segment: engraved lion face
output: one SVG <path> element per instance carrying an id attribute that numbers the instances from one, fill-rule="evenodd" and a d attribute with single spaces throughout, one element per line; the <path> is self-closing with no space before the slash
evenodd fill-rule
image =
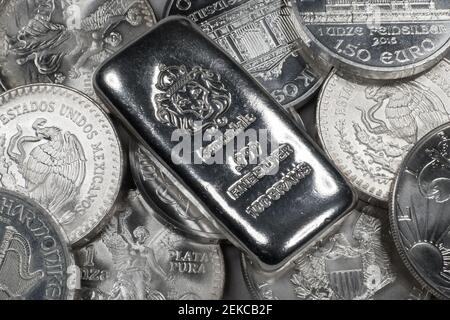
<path id="1" fill-rule="evenodd" d="M 174 127 L 187 130 L 193 133 L 199 130 L 214 126 L 221 126 L 227 123 L 223 115 L 231 105 L 231 95 L 225 87 L 221 80 L 220 75 L 201 67 L 195 67 L 189 72 L 185 66 L 164 67 L 163 65 L 158 79 L 157 88 L 164 92 L 156 95 L 157 109 L 156 115 L 159 121 Z"/>

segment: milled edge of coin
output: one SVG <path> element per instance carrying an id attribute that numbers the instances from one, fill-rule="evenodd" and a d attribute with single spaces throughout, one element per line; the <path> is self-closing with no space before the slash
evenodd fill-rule
<path id="1" fill-rule="evenodd" d="M 252 262 L 246 258 L 245 254 L 241 253 L 240 258 L 240 264 L 242 272 L 242 275 L 247 288 L 252 298 L 256 300 L 265 300 L 263 296 L 260 295 L 259 290 L 257 290 L 257 286 L 255 282 L 251 278 L 247 270 L 248 270 L 248 265 Z"/>
<path id="2" fill-rule="evenodd" d="M 11 99 L 24 95 L 37 92 L 41 93 L 58 94 L 63 94 L 69 99 L 68 92 L 73 93 L 72 100 L 76 102 L 81 97 L 85 99 L 98 110 L 98 117 L 103 117 L 110 127 L 111 131 L 111 135 L 115 136 L 118 148 L 116 160 L 118 172 L 115 184 L 118 186 L 114 190 L 108 189 L 109 195 L 103 199 L 103 205 L 101 208 L 105 209 L 103 212 L 99 211 L 93 216 L 98 220 L 88 219 L 84 221 L 87 222 L 73 231 L 75 239 L 74 241 L 68 241 L 70 246 L 77 247 L 89 242 L 89 239 L 96 235 L 108 221 L 111 216 L 114 212 L 113 208 L 117 202 L 123 180 L 125 159 L 123 148 L 116 129 L 111 120 L 102 107 L 91 98 L 83 93 L 73 88 L 51 83 L 36 83 L 17 87 L 0 94 L 0 109 Z M 108 197 L 111 203 L 109 209 L 104 205 Z M 86 112 L 95 113 L 94 109 L 90 107 Z M 87 108 L 90 104 L 85 104 Z"/>
<path id="3" fill-rule="evenodd" d="M 297 2 L 300 0 L 291 0 L 294 13 L 297 19 L 300 29 L 301 46 L 304 51 L 303 56 L 308 57 L 308 62 L 315 61 L 312 57 L 316 56 L 320 60 L 326 64 L 319 63 L 318 68 L 323 68 L 327 65 L 334 66 L 338 71 L 344 75 L 356 75 L 364 79 L 381 80 L 390 80 L 407 78 L 417 75 L 430 69 L 441 61 L 450 51 L 450 38 L 443 44 L 441 48 L 427 58 L 419 62 L 407 66 L 391 67 L 373 67 L 352 61 L 340 56 L 324 46 L 308 29 L 301 20 Z"/>
<path id="4" fill-rule="evenodd" d="M 389 222 L 391 234 L 398 253 L 405 266 L 414 278 L 415 279 L 434 296 L 439 299 L 446 300 L 450 299 L 450 297 L 447 297 L 434 288 L 417 272 L 402 246 L 399 231 L 398 225 L 396 221 L 396 199 L 395 201 L 398 185 L 400 179 L 400 175 L 407 166 L 411 157 L 416 151 L 422 147 L 422 145 L 435 135 L 444 130 L 450 128 L 450 123 L 447 123 L 433 130 L 420 139 L 409 151 L 403 160 L 395 179 L 391 187 L 389 198 Z"/>
<path id="5" fill-rule="evenodd" d="M 135 141 L 130 140 L 129 147 L 129 161 L 132 181 L 133 180 L 139 192 L 141 199 L 156 212 L 154 216 L 158 222 L 171 229 L 183 236 L 191 240 L 193 240 L 203 244 L 214 244 L 226 239 L 224 235 L 220 233 L 208 233 L 198 229 L 198 231 L 184 227 L 177 221 L 165 213 L 163 209 L 156 204 L 152 195 L 148 194 L 147 189 L 144 184 L 142 176 L 134 169 L 139 167 L 136 153 L 142 147 Z M 192 204 L 200 206 L 200 203 L 192 203 L 197 201 L 194 199 L 188 199 Z M 159 160 L 155 159 L 150 159 L 157 162 L 154 164 L 160 165 Z M 203 219 L 208 220 L 207 216 L 203 216 Z M 181 189 L 179 193 L 183 193 Z"/>
<path id="6" fill-rule="evenodd" d="M 333 69 L 330 73 L 328 77 L 325 81 L 318 97 L 315 112 L 316 128 L 319 141 L 318 140 L 319 144 L 325 152 L 328 158 L 338 169 L 357 193 L 359 199 L 373 206 L 378 207 L 384 209 L 388 209 L 388 199 L 385 200 L 368 194 L 358 186 L 353 183 L 343 172 L 337 165 L 329 151 L 323 137 L 323 132 L 321 124 L 320 113 L 321 105 L 324 98 L 325 92 L 327 88 L 330 81 L 332 81 L 334 76 L 340 77 L 336 69 Z M 345 78 L 345 81 L 356 82 L 360 81 L 364 81 L 366 79 L 359 79 L 354 76 L 351 78 Z M 367 82 L 370 83 L 375 82 L 372 80 Z"/>
<path id="7" fill-rule="evenodd" d="M 316 73 L 317 80 L 315 84 L 303 95 L 290 103 L 284 105 L 277 102 L 282 108 L 287 110 L 290 109 L 299 110 L 308 103 L 323 85 L 327 75 L 330 71 L 332 69 L 331 66 L 322 70 L 316 70 L 316 66 L 315 63 L 311 63 L 305 56 L 299 41 L 297 41 L 298 53 L 304 61 L 307 68 L 313 69 Z M 170 11 L 176 1 L 180 0 L 169 0 L 163 8 L 162 18 L 166 18 L 170 16 Z M 239 62 L 235 62 L 246 72 L 266 91 L 267 91 L 260 83 L 257 79 L 241 66 Z M 294 20 L 296 17 L 292 4 L 291 0 L 289 0 L 286 5 L 290 8 L 293 14 Z M 221 48 L 224 53 L 234 61 L 236 60 L 227 52 Z M 297 27 L 296 30 L 299 34 L 301 39 L 301 31 Z M 296 22 L 295 25 L 299 25 Z M 187 18 L 187 16 L 183 16 Z M 268 94 L 272 97 L 272 95 Z"/>
<path id="8" fill-rule="evenodd" d="M 64 230 L 54 217 L 50 213 L 37 202 L 35 200 L 28 197 L 17 192 L 6 189 L 0 187 L 0 194 L 4 193 L 12 197 L 20 199 L 25 198 L 28 205 L 33 208 L 38 208 L 38 213 L 44 213 L 48 219 L 46 219 L 51 226 L 59 237 L 63 249 L 66 257 L 68 258 L 67 263 L 67 270 L 64 271 L 66 275 L 66 282 L 62 285 L 66 287 L 67 293 L 65 299 L 68 300 L 73 300 L 77 299 L 79 294 L 78 290 L 81 283 L 81 279 L 78 272 L 78 267 L 76 263 L 74 254 L 70 247 L 70 243 L 67 235 Z M 75 280 L 76 282 L 75 287 L 68 286 L 68 282 L 71 276 L 72 275 L 67 272 L 70 267 L 74 267 L 76 272 L 73 276 L 76 276 Z"/>

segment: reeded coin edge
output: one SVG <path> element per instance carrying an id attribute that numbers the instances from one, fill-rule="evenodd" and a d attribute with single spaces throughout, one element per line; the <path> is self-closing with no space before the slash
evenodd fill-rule
<path id="1" fill-rule="evenodd" d="M 91 235 L 95 234 L 97 230 L 104 226 L 110 215 L 114 213 L 112 209 L 117 199 L 123 179 L 124 158 L 121 144 L 115 128 L 110 119 L 103 109 L 93 100 L 83 93 L 75 89 L 56 84 L 37 84 L 20 86 L 0 94 L 0 108 L 15 98 L 24 96 L 34 93 L 45 93 L 53 95 L 58 95 L 71 100 L 76 103 L 81 107 L 83 107 L 102 124 L 102 129 L 108 130 L 110 147 L 118 150 L 110 155 L 113 169 L 117 169 L 118 175 L 111 175 L 110 186 L 108 189 L 108 193 L 103 200 L 103 205 L 95 213 L 89 211 L 95 215 L 88 219 L 69 234 L 66 233 L 72 246 L 77 246 L 88 241 Z"/>
<path id="2" fill-rule="evenodd" d="M 363 64 L 352 61 L 333 52 L 322 44 L 303 23 L 297 4 L 298 0 L 291 0 L 295 16 L 299 22 L 301 38 L 302 49 L 308 52 L 307 56 L 314 56 L 318 55 L 325 58 L 328 64 L 335 67 L 338 71 L 347 74 L 356 74 L 361 77 L 366 79 L 381 80 L 386 80 L 403 79 L 417 75 L 430 69 L 441 61 L 450 51 L 450 38 L 443 44 L 441 48 L 427 58 L 416 63 L 404 66 L 394 67 L 379 67 L 367 66 Z"/>
<path id="3" fill-rule="evenodd" d="M 248 268 L 250 267 L 251 261 L 246 257 L 244 253 L 241 253 L 240 262 L 243 278 L 249 292 L 253 299 L 260 300 L 266 300 L 260 294 L 255 281 L 254 280 L 250 275 L 249 271 L 248 273 Z"/>
<path id="4" fill-rule="evenodd" d="M 395 200 L 398 190 L 400 175 L 407 167 L 412 155 L 416 153 L 417 150 L 421 148 L 423 144 L 440 132 L 446 129 L 450 128 L 450 124 L 447 123 L 431 131 L 416 143 L 412 149 L 408 152 L 401 165 L 391 188 L 389 200 L 389 221 L 391 233 L 397 250 L 404 264 L 413 277 L 418 281 L 418 283 L 428 290 L 433 295 L 440 299 L 446 300 L 450 298 L 441 293 L 430 284 L 414 267 L 402 245 L 402 241 L 400 237 L 398 225 L 396 219 L 396 200 Z"/>

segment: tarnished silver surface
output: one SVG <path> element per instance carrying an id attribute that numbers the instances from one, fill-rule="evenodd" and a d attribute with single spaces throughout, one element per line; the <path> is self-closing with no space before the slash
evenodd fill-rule
<path id="1" fill-rule="evenodd" d="M 440 61 L 444 57 L 450 46 L 450 0 L 425 0 L 417 1 L 413 0 L 399 1 L 371 0 L 367 1 L 357 0 L 318 0 L 314 1 L 293 0 L 294 11 L 300 23 L 303 48 L 315 62 L 324 65 L 333 65 L 344 73 L 372 79 L 397 79 L 412 76 L 427 70 Z"/>
<path id="2" fill-rule="evenodd" d="M 155 211 L 156 217 L 162 219 L 161 223 L 168 223 L 186 236 L 204 240 L 217 240 L 224 239 L 223 233 L 219 231 L 217 226 L 211 221 L 206 218 L 205 208 L 195 199 L 192 198 L 187 191 L 183 190 L 181 183 L 150 153 L 140 146 L 135 142 L 131 142 L 129 155 L 131 171 L 135 182 L 143 197 L 146 201 L 155 205 L 159 210 Z"/>
<path id="3" fill-rule="evenodd" d="M 68 244 L 66 236 L 61 228 L 47 211 L 34 201 L 17 193 L 0 188 L 0 300 L 52 300 L 73 299 L 76 287 L 80 284 L 72 253 L 68 249 Z"/>
<path id="4" fill-rule="evenodd" d="M 0 2 L 0 77 L 4 82 L 5 87 L 10 89 L 21 85 L 42 82 L 52 82 L 69 86 L 82 91 L 90 97 L 95 99 L 95 95 L 92 85 L 92 75 L 98 65 L 118 50 L 147 31 L 156 21 L 151 7 L 146 0 L 7 0 Z"/>
<path id="5" fill-rule="evenodd" d="M 353 211 L 345 220 L 335 227 L 332 233 L 304 253 L 289 269 L 277 274 L 262 273 L 250 262 L 244 258 L 242 260 L 245 278 L 253 296 L 258 299 L 340 300 L 352 300 L 373 299 L 377 300 L 400 299 L 422 299 L 428 296 L 421 288 L 403 266 L 401 260 L 396 253 L 392 239 L 389 233 L 387 212 L 371 207 L 366 207 Z"/>
<path id="6" fill-rule="evenodd" d="M 155 220 L 155 212 L 145 202 L 137 192 L 131 191 L 123 208 L 118 209 L 115 216 L 102 232 L 98 238 L 76 253 L 77 262 L 81 269 L 82 277 L 82 297 L 86 299 L 103 300 L 175 300 L 220 299 L 222 295 L 225 277 L 223 256 L 219 245 L 211 244 L 200 244 L 175 233 Z"/>
<path id="7" fill-rule="evenodd" d="M 260 84 L 283 106 L 290 107 L 301 105 L 317 91 L 323 81 L 322 77 L 305 62 L 300 53 L 299 47 L 297 42 L 299 38 L 297 22 L 294 16 L 290 2 L 285 0 L 247 0 L 233 1 L 211 0 L 170 0 L 165 15 L 182 15 L 188 17 L 202 28 L 202 30 L 257 79 Z"/>
<path id="8" fill-rule="evenodd" d="M 427 285 L 439 297 L 450 298 L 450 216 L 448 212 L 450 196 L 450 124 L 445 124 L 430 133 L 416 144 L 406 157 L 401 167 L 392 192 L 390 207 L 391 226 L 393 235 L 398 248 L 406 264 L 419 281 Z"/>
<path id="9" fill-rule="evenodd" d="M 113 207 L 121 185 L 123 166 L 123 157 L 121 147 L 113 125 L 99 106 L 86 96 L 72 89 L 52 84 L 25 85 L 0 95 L 0 186 L 12 190 L 28 195 L 49 211 L 63 227 L 67 234 L 71 244 L 85 241 L 87 237 L 97 232 Z"/>
<path id="10" fill-rule="evenodd" d="M 355 80 L 347 80 L 333 73 L 327 81 L 320 97 L 317 112 L 317 120 L 320 139 L 327 153 L 354 186 L 366 196 L 383 202 L 387 201 L 392 182 L 407 151 L 425 134 L 442 124 L 450 121 L 450 64 L 446 59 L 426 73 L 412 80 L 386 83 L 362 83 Z"/>

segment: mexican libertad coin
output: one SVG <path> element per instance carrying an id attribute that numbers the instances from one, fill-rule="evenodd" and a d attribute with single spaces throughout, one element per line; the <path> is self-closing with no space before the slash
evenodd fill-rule
<path id="1" fill-rule="evenodd" d="M 317 121 L 320 138 L 327 153 L 352 184 L 367 196 L 383 202 L 387 202 L 391 184 L 406 153 L 422 136 L 440 125 L 450 121 L 450 64 L 446 59 L 426 73 L 413 80 L 392 82 L 381 84 L 362 84 L 356 80 L 347 80 L 333 73 L 327 81 L 320 97 L 317 112 Z"/>
<path id="2" fill-rule="evenodd" d="M 26 195 L 35 200 L 52 214 L 65 230 L 71 244 L 83 241 L 92 234 L 96 233 L 112 208 L 118 194 L 122 178 L 122 167 L 123 157 L 121 147 L 115 130 L 107 116 L 91 99 L 72 89 L 52 84 L 39 84 L 19 87 L 0 95 L 0 186 Z"/>
<path id="3" fill-rule="evenodd" d="M 414 75 L 424 71 L 436 64 L 443 57 L 450 46 L 450 0 L 408 0 L 404 1 L 366 0 L 326 0 L 310 1 L 294 0 L 294 9 L 301 26 L 301 35 L 305 50 L 314 55 L 316 62 L 320 56 L 326 63 L 331 64 L 345 72 L 367 78 L 382 79 L 402 78 Z"/>
<path id="4" fill-rule="evenodd" d="M 167 15 L 180 15 L 187 16 L 202 28 L 202 30 L 258 80 L 261 85 L 282 105 L 287 107 L 296 106 L 302 103 L 312 95 L 320 86 L 322 82 L 321 77 L 305 63 L 299 52 L 297 41 L 299 37 L 297 30 L 298 26 L 290 5 L 284 0 L 242 0 L 238 1 L 198 0 L 172 0 L 167 9 Z"/>
<path id="5" fill-rule="evenodd" d="M 157 159 L 135 142 L 131 142 L 129 156 L 132 175 L 144 199 L 155 207 L 160 208 L 156 212 L 156 217 L 162 219 L 162 223 L 168 223 L 184 235 L 196 238 L 208 240 L 217 240 L 225 238 L 222 234 L 215 225 L 206 218 L 203 207 L 195 199 L 191 199 L 187 192 L 183 192 L 183 187 L 164 167 Z"/>
<path id="6" fill-rule="evenodd" d="M 366 207 L 361 210 L 355 210 L 342 222 L 323 240 L 309 249 L 286 270 L 278 274 L 270 274 L 261 272 L 250 262 L 244 258 L 242 259 L 245 279 L 253 296 L 258 299 L 321 300 L 402 299 L 422 299 L 428 296 L 414 280 L 407 270 L 403 266 L 401 260 L 398 256 L 389 233 L 387 212 L 371 207 Z"/>
<path id="7" fill-rule="evenodd" d="M 74 268 L 74 259 L 67 246 L 67 239 L 62 229 L 45 209 L 32 200 L 19 194 L 0 188 L 0 300 L 50 300 L 73 299 L 76 286 L 79 281 Z"/>
<path id="8" fill-rule="evenodd" d="M 95 98 L 92 82 L 92 75 L 98 65 L 115 52 L 148 30 L 156 21 L 152 10 L 147 1 L 143 0 L 8 0 L 0 2 L 0 64 L 1 74 L 5 87 L 9 89 L 22 85 L 40 82 L 52 82 L 76 88 L 91 97 Z"/>
<path id="9" fill-rule="evenodd" d="M 82 284 L 82 295 L 84 299 L 119 300 L 175 300 L 220 299 L 223 293 L 224 279 L 224 262 L 220 246 L 215 244 L 199 244 L 173 232 L 156 221 L 153 210 L 149 207 L 137 192 L 131 191 L 126 202 L 107 226 L 98 238 L 76 253 L 76 261 L 81 268 Z"/>
<path id="10" fill-rule="evenodd" d="M 406 264 L 416 277 L 430 288 L 434 294 L 441 297 L 450 298 L 450 217 L 448 213 L 450 194 L 450 124 L 446 124 L 432 132 L 419 141 L 405 158 L 393 188 L 390 207 L 391 211 L 391 224 L 392 232 L 398 248 Z"/>

